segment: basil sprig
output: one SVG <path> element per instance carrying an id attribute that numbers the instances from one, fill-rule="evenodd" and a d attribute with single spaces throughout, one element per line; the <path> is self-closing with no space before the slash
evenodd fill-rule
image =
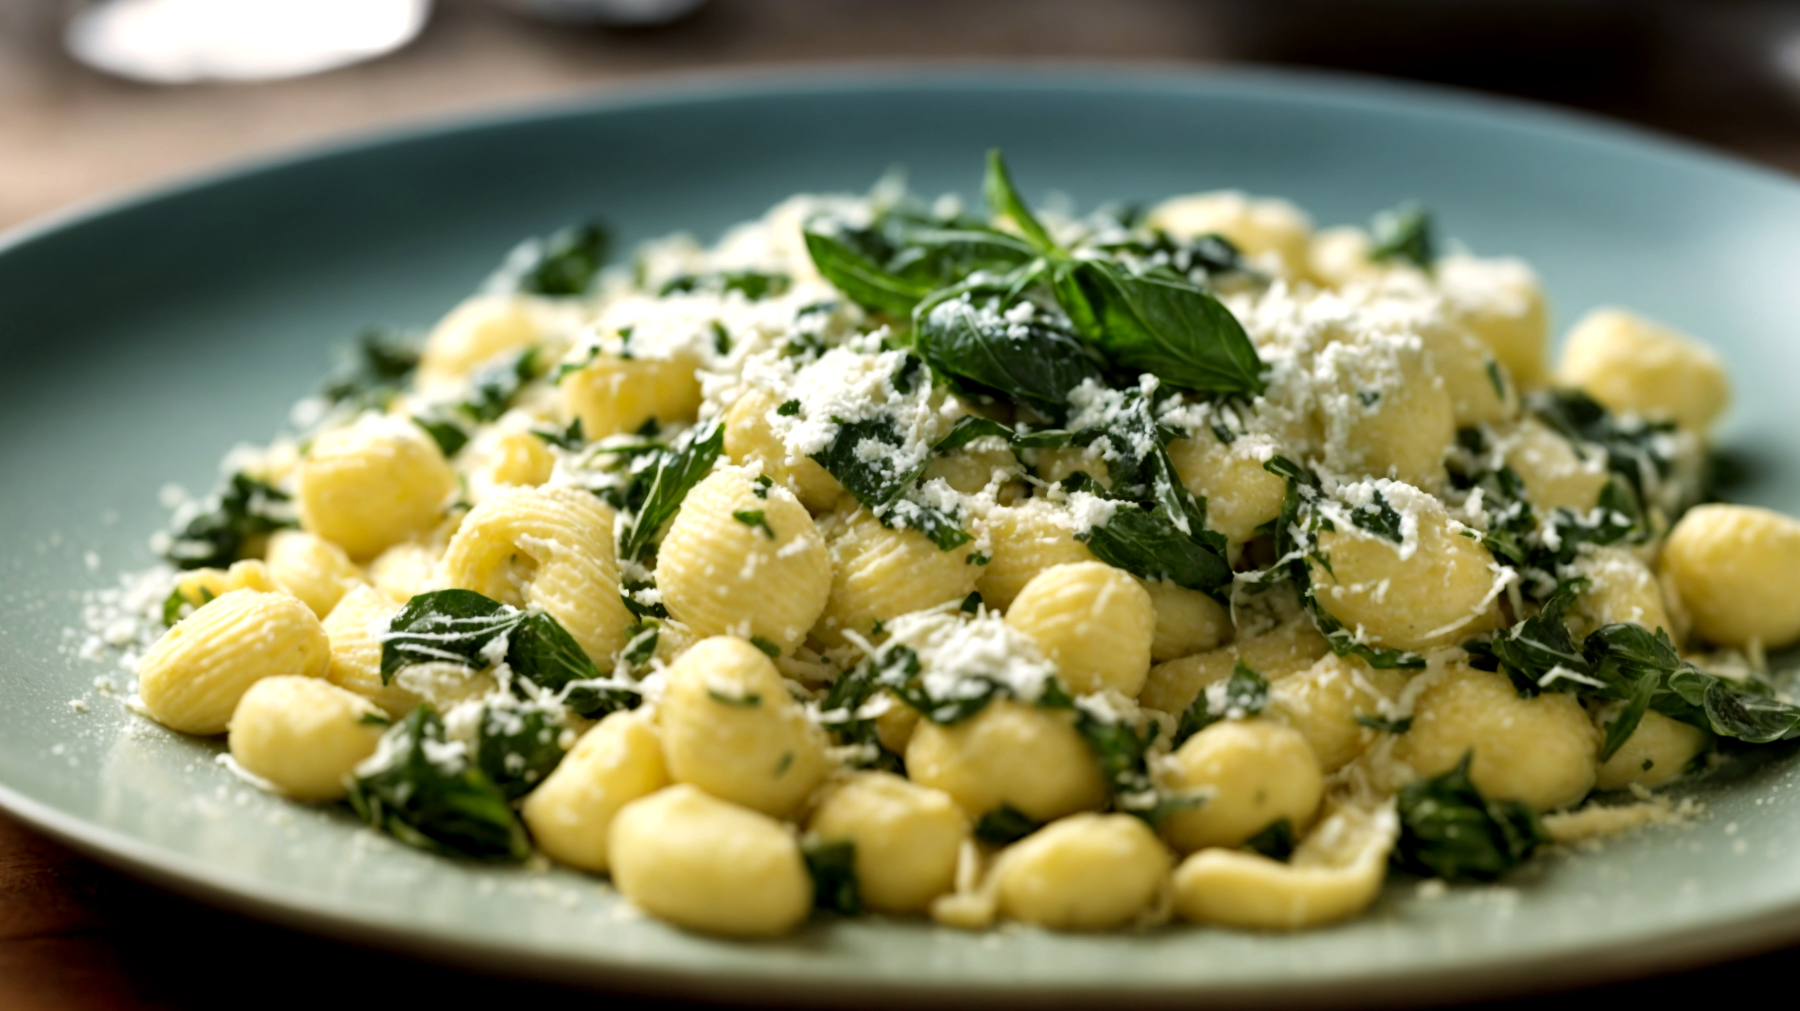
<path id="1" fill-rule="evenodd" d="M 443 722 L 430 706 L 421 704 L 400 722 L 388 728 L 375 755 L 351 778 L 347 801 L 362 820 L 409 845 L 442 855 L 497 861 L 523 861 L 530 853 L 530 843 L 504 792 L 474 763 L 446 742 Z"/>

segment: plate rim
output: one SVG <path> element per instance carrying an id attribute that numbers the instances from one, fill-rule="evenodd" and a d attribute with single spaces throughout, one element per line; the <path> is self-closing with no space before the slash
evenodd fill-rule
<path id="1" fill-rule="evenodd" d="M 661 106 L 846 91 L 1013 92 L 1079 90 L 1093 94 L 1233 94 L 1334 104 L 1366 110 L 1447 117 L 1716 172 L 1792 192 L 1800 189 L 1793 175 L 1692 140 L 1582 111 L 1465 89 L 1332 71 L 1154 61 L 1150 62 L 973 59 L 850 61 L 652 74 L 575 93 L 424 116 L 288 146 L 92 196 L 0 231 L 0 260 L 63 232 L 164 200 L 178 198 L 238 179 L 375 149 L 471 132 Z M 1071 1004 L 1100 997 L 1137 1006 L 1189 1004 L 1198 997 L 1238 1006 L 1339 1006 L 1377 999 L 1403 1003 L 1515 996 L 1670 973 L 1775 950 L 1800 940 L 1799 899 L 1772 909 L 1570 951 L 1508 956 L 1471 965 L 1302 982 L 1131 985 L 1129 981 L 1051 986 L 932 980 L 857 984 L 856 1000 L 886 1006 L 918 1006 L 950 997 L 984 1006 Z M 839 979 L 646 966 L 621 957 L 543 953 L 519 945 L 462 939 L 450 931 L 358 919 L 262 878 L 237 875 L 68 813 L 0 782 L 0 810 L 97 861 L 199 902 L 334 940 L 368 944 L 434 962 L 471 966 L 492 973 L 590 985 L 639 995 L 823 1004 L 847 995 Z"/>

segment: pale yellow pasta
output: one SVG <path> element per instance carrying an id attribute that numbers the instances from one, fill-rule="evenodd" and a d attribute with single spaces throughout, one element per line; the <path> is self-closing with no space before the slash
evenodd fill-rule
<path id="1" fill-rule="evenodd" d="M 921 718 L 917 710 L 906 704 L 890 692 L 883 692 L 889 703 L 886 709 L 875 718 L 875 723 L 878 739 L 882 746 L 897 755 L 904 755 Z"/>
<path id="2" fill-rule="evenodd" d="M 561 343 L 558 333 L 566 327 L 556 306 L 548 301 L 519 295 L 476 295 L 457 305 L 432 328 L 422 350 L 419 367 L 419 384 L 426 390 L 448 388 L 498 357 L 548 343 Z"/>
<path id="3" fill-rule="evenodd" d="M 1111 689 L 1133 698 L 1141 690 L 1150 665 L 1156 618 L 1151 596 L 1135 579 L 1122 570 L 1097 561 L 1058 565 L 1044 570 L 1026 584 L 1005 615 L 1007 624 L 1031 637 L 1045 657 L 1055 665 L 1065 685 L 1078 694 Z"/>
<path id="4" fill-rule="evenodd" d="M 1074 538 L 1075 526 L 1067 510 L 1043 499 L 1031 499 L 1014 506 L 996 508 L 987 515 L 985 525 L 991 543 L 989 563 L 978 567 L 976 587 L 988 607 L 1003 611 L 1009 608 L 1027 583 L 1040 572 L 1054 565 L 1096 560 L 1087 546 Z"/>
<path id="5" fill-rule="evenodd" d="M 923 720 L 914 731 L 905 754 L 907 774 L 913 781 L 947 792 L 973 820 L 1006 805 L 1041 823 L 1079 811 L 1098 809 L 1107 799 L 1107 789 L 1088 744 L 1073 727 L 1074 714 L 1065 710 L 1051 710 L 1009 700 L 998 700 L 987 705 L 976 716 L 948 726 Z"/>
<path id="6" fill-rule="evenodd" d="M 161 724 L 185 733 L 207 735 L 223 733 L 242 695 L 259 679 L 281 675 L 323 677 L 329 662 L 329 643 L 318 619 L 306 605 L 290 595 L 246 589 L 227 592 L 175 625 L 145 654 L 138 667 L 139 695 L 146 710 Z"/>
<path id="7" fill-rule="evenodd" d="M 1079 814 L 1057 820 L 1007 849 L 995 867 L 999 912 L 1007 918 L 1056 930 L 1104 930 L 1124 926 L 1145 915 L 1169 883 L 1171 856 L 1141 819 L 1121 814 Z"/>
<path id="8" fill-rule="evenodd" d="M 347 426 L 326 431 L 317 437 L 299 467 L 297 499 L 302 528 L 338 545 L 354 560 L 368 560 L 390 546 L 425 531 L 437 523 L 456 488 L 456 476 L 430 435 L 407 419 L 370 414 Z"/>
<path id="9" fill-rule="evenodd" d="M 1484 343 L 1469 330 L 1453 322 L 1426 321 L 1415 327 L 1431 358 L 1431 371 L 1442 380 L 1451 403 L 1453 416 L 1458 428 L 1508 421 L 1517 414 L 1519 407 L 1518 392 L 1504 367 Z"/>
<path id="10" fill-rule="evenodd" d="M 813 459 L 803 456 L 792 456 L 769 422 L 768 414 L 781 406 L 770 394 L 750 388 L 736 401 L 726 415 L 724 445 L 725 453 L 733 463 L 750 468 L 760 467 L 761 472 L 791 491 L 808 510 L 816 514 L 828 511 L 844 493 L 843 486 Z"/>
<path id="11" fill-rule="evenodd" d="M 1077 473 L 1086 473 L 1103 487 L 1110 487 L 1111 481 L 1105 457 L 1093 446 L 1065 446 L 1028 451 L 1027 458 L 1032 462 L 1034 472 L 1039 480 L 1050 483 L 1059 483 Z"/>
<path id="12" fill-rule="evenodd" d="M 1311 238 L 1307 252 L 1308 273 L 1313 280 L 1328 287 L 1340 288 L 1353 283 L 1376 281 L 1387 267 L 1369 259 L 1373 241 L 1367 230 L 1354 226 L 1341 226 L 1319 230 Z"/>
<path id="13" fill-rule="evenodd" d="M 543 439 L 526 431 L 508 431 L 485 438 L 479 437 L 464 454 L 464 459 L 475 458 L 468 471 L 468 490 L 471 501 L 478 504 L 509 487 L 542 485 L 550 479 L 555 467 L 555 458 Z"/>
<path id="14" fill-rule="evenodd" d="M 1480 339 L 1520 387 L 1528 390 L 1544 385 L 1548 377 L 1549 320 L 1547 308 L 1540 281 L 1528 266 L 1517 259 L 1488 259 L 1453 253 L 1436 261 L 1434 275 L 1452 319 Z"/>
<path id="15" fill-rule="evenodd" d="M 1172 878 L 1175 913 L 1188 920 L 1245 929 L 1266 930 L 1298 929 L 1344 919 L 1366 908 L 1379 895 L 1390 855 L 1398 836 L 1398 821 L 1391 806 L 1367 809 L 1344 805 L 1330 812 L 1285 863 L 1255 853 L 1215 848 L 1201 850 L 1180 863 Z"/>
<path id="16" fill-rule="evenodd" d="M 196 608 L 211 600 L 234 590 L 248 589 L 269 592 L 280 592 L 285 588 L 278 586 L 266 562 L 254 559 L 246 559 L 232 563 L 228 569 L 204 568 L 183 572 L 176 579 L 175 589 L 185 601 Z"/>
<path id="17" fill-rule="evenodd" d="M 999 437 L 987 437 L 953 451 L 935 456 L 924 471 L 923 480 L 941 479 L 957 492 L 973 495 L 992 489 L 997 501 L 1003 504 L 1018 500 L 1024 468 L 1012 450 Z"/>
<path id="18" fill-rule="evenodd" d="M 734 937 L 776 937 L 793 931 L 805 920 L 813 904 L 813 884 L 792 829 L 775 819 L 711 796 L 690 785 L 675 785 L 624 805 L 612 819 L 607 856 L 614 884 L 629 901 L 652 915 L 686 929 Z"/>
<path id="19" fill-rule="evenodd" d="M 452 538 L 438 571 L 443 587 L 470 589 L 510 605 L 537 607 L 557 620 L 596 663 L 609 668 L 612 656 L 625 644 L 631 619 L 619 597 L 619 575 L 613 547 L 613 513 L 592 493 L 576 487 L 553 486 L 505 490 L 473 509 Z"/>
<path id="20" fill-rule="evenodd" d="M 1508 677 L 1454 663 L 1447 666 L 1415 699 L 1411 729 L 1397 736 L 1392 754 L 1420 777 L 1438 776 L 1455 768 L 1465 755 L 1472 754 L 1469 778 L 1488 799 L 1517 801 L 1543 812 L 1577 803 L 1595 786 L 1599 737 L 1575 695 L 1561 692 L 1543 692 L 1532 698 L 1521 698 Z"/>
<path id="21" fill-rule="evenodd" d="M 701 402 L 701 389 L 696 373 L 698 362 L 689 356 L 664 359 L 624 358 L 609 352 L 600 352 L 591 361 L 562 376 L 559 382 L 567 415 L 582 422 L 584 434 L 591 439 L 637 430 L 652 418 L 662 423 L 693 421 Z"/>
<path id="22" fill-rule="evenodd" d="M 384 593 L 398 600 L 405 600 L 436 588 L 439 564 L 444 553 L 443 546 L 420 541 L 406 541 L 388 548 L 369 563 L 367 569 L 369 580 Z"/>
<path id="23" fill-rule="evenodd" d="M 1428 491 L 1440 488 L 1444 481 L 1443 458 L 1457 431 L 1454 404 L 1447 385 L 1432 370 L 1427 352 L 1417 344 L 1399 344 L 1381 355 L 1368 355 L 1362 342 L 1346 337 L 1343 353 L 1335 357 L 1329 381 L 1314 410 L 1313 423 L 1362 470 L 1377 477 L 1391 477 Z"/>
<path id="24" fill-rule="evenodd" d="M 1652 788 L 1664 785 L 1680 777 L 1690 762 L 1714 742 L 1709 731 L 1670 718 L 1653 710 L 1647 710 L 1634 730 L 1614 754 L 1599 765 L 1595 786 L 1597 790 L 1621 790 L 1633 785 Z M 1604 736 L 1614 715 L 1603 710 L 1596 714 L 1596 727 Z"/>
<path id="25" fill-rule="evenodd" d="M 1505 462 L 1521 479 L 1531 504 L 1542 510 L 1570 509 L 1584 514 L 1596 505 L 1600 494 L 1610 478 L 1604 453 L 1595 447 L 1577 446 L 1535 418 L 1525 417 L 1501 440 Z"/>
<path id="26" fill-rule="evenodd" d="M 349 777 L 357 765 L 375 751 L 388 718 L 370 700 L 313 676 L 281 675 L 257 680 L 241 697 L 230 720 L 228 741 L 231 755 L 241 768 L 278 788 L 285 795 L 301 801 L 331 801 L 345 796 Z"/>
<path id="27" fill-rule="evenodd" d="M 1193 238 L 1212 233 L 1226 238 L 1244 254 L 1273 265 L 1290 278 L 1307 277 L 1311 222 L 1304 212 L 1287 200 L 1249 196 L 1239 191 L 1219 191 L 1171 198 L 1151 209 L 1146 223 L 1179 238 Z"/>
<path id="28" fill-rule="evenodd" d="M 1140 705 L 1171 714 L 1186 711 L 1206 685 L 1228 678 L 1240 661 L 1270 680 L 1304 669 L 1329 652 L 1329 643 L 1318 633 L 1311 619 L 1302 617 L 1284 623 L 1261 634 L 1240 639 L 1225 647 L 1158 664 L 1152 667 L 1139 697 Z"/>
<path id="29" fill-rule="evenodd" d="M 829 541 L 832 581 L 829 597 L 813 633 L 827 647 L 846 643 L 845 633 L 872 636 L 877 622 L 886 622 L 905 614 L 964 599 L 975 588 L 982 568 L 972 563 L 973 546 L 968 543 L 945 552 L 918 530 L 884 526 L 868 510 L 858 508 L 846 514 L 840 510 L 820 524 Z"/>
<path id="30" fill-rule="evenodd" d="M 1577 599 L 1570 615 L 1570 624 L 1581 637 L 1604 624 L 1629 623 L 1640 625 L 1652 631 L 1662 630 L 1674 635 L 1675 630 L 1664 606 L 1660 584 L 1646 565 L 1627 549 L 1615 545 L 1589 549 L 1571 565 L 1576 574 L 1587 579 L 1588 583 Z"/>
<path id="31" fill-rule="evenodd" d="M 1753 506 L 1710 504 L 1690 509 L 1671 531 L 1660 562 L 1697 634 L 1718 646 L 1743 647 L 1755 642 L 1765 649 L 1779 649 L 1800 639 L 1800 520 Z"/>
<path id="32" fill-rule="evenodd" d="M 1613 411 L 1673 420 L 1686 429 L 1704 432 L 1723 411 L 1730 401 L 1730 388 L 1721 359 L 1710 349 L 1644 318 L 1616 309 L 1599 309 L 1588 314 L 1569 331 L 1556 372 L 1559 382 L 1582 389 Z"/>
<path id="33" fill-rule="evenodd" d="M 823 841 L 848 841 L 854 844 L 854 872 L 862 900 L 871 910 L 898 914 L 923 913 L 935 898 L 951 890 L 954 884 L 960 851 L 969 835 L 968 819 L 947 794 L 913 783 L 889 772 L 862 771 L 831 789 L 819 802 L 809 821 L 809 835 Z"/>
<path id="34" fill-rule="evenodd" d="M 1233 631 L 1229 612 L 1213 598 L 1204 593 L 1164 581 L 1143 581 L 1142 585 L 1149 594 L 1154 610 L 1155 626 L 1151 649 L 1151 660 L 1161 662 L 1191 655 L 1216 648 L 1231 637 Z"/>
<path id="35" fill-rule="evenodd" d="M 622 806 L 671 785 L 663 756 L 660 732 L 653 719 L 642 710 L 613 713 L 585 732 L 546 779 L 527 796 L 520 813 L 537 846 L 553 860 L 588 871 L 603 872 L 608 869 L 608 838 L 612 822 Z"/>
<path id="36" fill-rule="evenodd" d="M 326 618 L 322 626 L 330 642 L 330 657 L 325 677 L 332 683 L 372 700 L 392 717 L 401 718 L 422 700 L 417 694 L 395 681 L 384 684 L 381 674 L 382 635 L 402 604 L 373 587 L 363 586 L 349 591 Z"/>
<path id="37" fill-rule="evenodd" d="M 1176 439 L 1168 445 L 1168 454 L 1186 488 L 1206 501 L 1208 527 L 1225 535 L 1230 542 L 1242 544 L 1255 536 L 1257 528 L 1279 516 L 1286 494 L 1286 480 L 1264 469 L 1267 458 L 1260 450 L 1272 450 L 1272 444 L 1241 437 L 1226 445 L 1211 430 L 1202 430 L 1187 438 Z"/>
<path id="38" fill-rule="evenodd" d="M 1160 825 L 1161 834 L 1177 851 L 1190 852 L 1209 846 L 1235 847 L 1279 822 L 1286 822 L 1296 837 L 1310 826 L 1323 796 L 1324 783 L 1320 764 L 1303 735 L 1289 727 L 1266 719 L 1218 721 L 1193 735 L 1176 750 L 1164 767 L 1168 788 L 1179 792 L 1205 795 L 1203 804 L 1173 813 Z"/>
<path id="39" fill-rule="evenodd" d="M 266 556 L 266 564 L 271 578 L 281 589 L 302 600 L 322 619 L 328 615 L 346 592 L 364 583 L 362 572 L 338 546 L 315 535 L 300 531 L 280 531 L 270 538 Z"/>
<path id="40" fill-rule="evenodd" d="M 789 653 L 802 642 L 825 608 L 833 587 L 833 560 L 809 512 L 786 487 L 759 485 L 751 471 L 736 466 L 714 470 L 687 494 L 658 551 L 656 580 L 669 614 L 701 636 L 728 634 L 770 642 L 780 653 Z"/>
<path id="41" fill-rule="evenodd" d="M 1304 670 L 1278 677 L 1271 686 L 1270 703 L 1264 715 L 1294 728 L 1304 737 L 1326 774 L 1334 773 L 1352 761 L 1378 739 L 1379 733 L 1359 721 L 1388 715 L 1410 679 L 1400 671 L 1375 669 L 1354 656 L 1325 655 Z"/>
<path id="42" fill-rule="evenodd" d="M 1348 522 L 1318 534 L 1318 555 L 1327 561 L 1310 565 L 1314 599 L 1349 631 L 1373 645 L 1414 651 L 1458 643 L 1501 623 L 1497 602 L 1501 586 L 1492 555 L 1481 543 L 1453 524 L 1439 502 L 1413 493 L 1417 530 L 1415 542 L 1401 545 Z"/>
<path id="43" fill-rule="evenodd" d="M 668 669 L 659 714 L 668 769 L 673 780 L 694 785 L 717 797 L 778 817 L 790 817 L 801 808 L 830 771 L 824 733 L 809 720 L 768 656 L 743 639 L 720 635 L 695 644 Z"/>

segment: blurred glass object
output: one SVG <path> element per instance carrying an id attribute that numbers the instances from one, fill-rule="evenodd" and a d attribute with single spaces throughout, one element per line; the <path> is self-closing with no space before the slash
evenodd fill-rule
<path id="1" fill-rule="evenodd" d="M 687 15 L 705 4 L 708 0 L 500 0 L 502 5 L 525 15 L 547 21 L 569 24 L 597 24 L 630 27 L 649 26 L 667 24 Z"/>
<path id="2" fill-rule="evenodd" d="M 126 78 L 158 84 L 264 80 L 312 74 L 383 55 L 404 46 L 419 33 L 431 12 L 431 0 L 105 0 L 77 11 L 66 27 L 65 45 L 76 58 L 97 69 Z"/>

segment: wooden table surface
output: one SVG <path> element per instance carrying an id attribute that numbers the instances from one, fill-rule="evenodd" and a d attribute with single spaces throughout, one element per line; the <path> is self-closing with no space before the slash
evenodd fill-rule
<path id="1" fill-rule="evenodd" d="M 602 88 L 650 74 L 868 57 L 986 57 L 1195 62 L 1250 58 L 1319 63 L 1494 87 L 1625 116 L 1711 141 L 1776 166 L 1800 171 L 1800 86 L 1751 74 L 1740 50 L 1800 25 L 1784 5 L 1743 0 L 1725 6 L 1658 4 L 1647 22 L 1609 2 L 1574 5 L 1589 13 L 1566 23 L 1434 23 L 1438 44 L 1394 49 L 1379 17 L 1367 35 L 1370 9 L 1413 25 L 1416 0 L 1366 0 L 1351 21 L 1325 0 L 1293 0 L 1280 8 L 1305 18 L 1268 17 L 1261 4 L 1172 0 L 911 0 L 907 3 L 846 5 L 827 0 L 720 0 L 674 27 L 628 31 L 555 28 L 518 19 L 477 0 L 440 0 L 434 21 L 414 45 L 389 59 L 297 81 L 234 87 L 150 88 L 104 78 L 68 61 L 57 44 L 63 0 L 0 0 L 0 228 L 98 194 L 151 183 L 227 159 L 281 149 L 412 118 L 506 105 Z M 0 1010 L 13 1011 L 258 1005 L 276 996 L 283 1004 L 538 1007 L 590 995 L 433 964 L 320 939 L 207 908 L 118 874 L 0 815 Z M 1534 1000 L 1533 1008 L 1609 1000 L 1699 1000 L 1781 986 L 1800 964 L 1794 953 L 1782 953 L 1680 976 Z M 1420 63 L 1420 52 L 1448 52 L 1452 59 Z"/>

